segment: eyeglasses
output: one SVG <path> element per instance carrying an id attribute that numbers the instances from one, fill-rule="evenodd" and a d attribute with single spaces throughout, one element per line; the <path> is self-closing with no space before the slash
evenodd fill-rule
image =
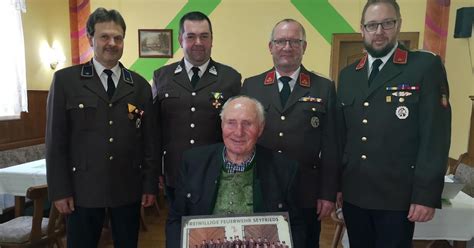
<path id="1" fill-rule="evenodd" d="M 397 20 L 390 20 L 386 21 L 377 23 L 368 23 L 363 25 L 363 26 L 367 32 L 375 32 L 378 28 L 379 25 L 381 25 L 383 30 L 389 30 L 394 28 L 397 22 Z"/>
<path id="2" fill-rule="evenodd" d="M 287 39 L 279 39 L 275 40 L 272 40 L 273 44 L 277 46 L 278 47 L 282 47 L 286 46 L 287 43 L 289 43 L 290 47 L 295 48 L 299 48 L 304 41 L 305 40 L 297 39 L 291 39 L 285 40 Z"/>

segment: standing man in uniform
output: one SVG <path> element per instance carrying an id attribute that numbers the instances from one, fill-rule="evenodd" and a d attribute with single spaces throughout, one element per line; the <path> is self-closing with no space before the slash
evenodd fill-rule
<path id="1" fill-rule="evenodd" d="M 266 127 L 258 142 L 261 145 L 284 154 L 298 161 L 300 166 L 300 175 L 297 181 L 296 193 L 297 203 L 301 207 L 305 222 L 305 247 L 319 247 L 320 221 L 322 217 L 329 215 L 333 209 L 338 185 L 338 149 L 336 135 L 335 110 L 335 88 L 332 82 L 309 71 L 301 64 L 303 55 L 307 45 L 305 31 L 302 25 L 293 19 L 284 19 L 276 24 L 272 31 L 271 38 L 268 45 L 275 67 L 263 73 L 245 80 L 242 89 L 242 93 L 253 97 L 261 101 L 266 111 Z"/>
<path id="2" fill-rule="evenodd" d="M 158 136 L 161 143 L 161 154 L 164 165 L 164 171 L 167 197 L 169 202 L 173 201 L 178 169 L 181 163 L 181 156 L 184 151 L 193 147 L 216 143 L 222 140 L 219 114 L 223 104 L 230 97 L 239 94 L 241 83 L 241 75 L 231 67 L 216 62 L 210 58 L 213 38 L 212 27 L 210 20 L 206 15 L 200 12 L 191 12 L 184 15 L 180 20 L 179 41 L 184 53 L 184 57 L 181 61 L 162 67 L 154 72 L 153 84 L 154 102 L 158 118 Z"/>
<path id="3" fill-rule="evenodd" d="M 344 145 L 342 183 L 343 210 L 351 248 L 384 247 L 411 247 L 415 222 L 424 222 L 432 219 L 436 208 L 441 208 L 441 195 L 450 144 L 451 112 L 448 100 L 448 85 L 446 73 L 439 56 L 426 52 L 410 52 L 397 41 L 402 22 L 399 6 L 394 0 L 369 0 L 363 10 L 360 27 L 367 54 L 359 61 L 343 69 L 340 74 L 338 89 L 338 116 L 343 117 L 341 123 L 343 127 L 341 131 Z"/>
<path id="4" fill-rule="evenodd" d="M 47 107 L 46 148 L 47 178 L 49 196 L 60 213 L 67 215 L 67 247 L 97 247 L 104 221 L 105 209 L 110 214 L 113 238 L 116 247 L 136 247 L 138 240 L 140 205 L 149 206 L 154 203 L 158 182 L 155 137 L 155 125 L 151 89 L 147 81 L 137 74 L 126 69 L 119 61 L 122 56 L 126 26 L 120 12 L 98 8 L 89 17 L 87 24 L 87 33 L 90 44 L 94 51 L 94 58 L 89 62 L 60 70 L 55 73 L 48 98 Z"/>

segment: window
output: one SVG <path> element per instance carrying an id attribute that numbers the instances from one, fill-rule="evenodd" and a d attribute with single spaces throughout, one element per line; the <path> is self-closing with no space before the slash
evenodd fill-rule
<path id="1" fill-rule="evenodd" d="M 22 111 L 27 111 L 27 100 L 25 54 L 23 32 L 21 13 L 26 11 L 25 0 L 0 0 L 0 19 L 3 24 L 2 29 L 3 36 L 0 40 L 0 45 L 2 57 L 0 61 L 0 120 L 19 119 Z"/>

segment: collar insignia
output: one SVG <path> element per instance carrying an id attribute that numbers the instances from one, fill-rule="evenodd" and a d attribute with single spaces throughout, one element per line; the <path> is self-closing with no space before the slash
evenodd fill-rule
<path id="1" fill-rule="evenodd" d="M 131 72 L 127 69 L 123 67 L 122 69 L 122 73 L 124 81 L 128 83 L 133 85 L 133 80 Z"/>
<path id="2" fill-rule="evenodd" d="M 174 72 L 174 74 L 176 74 L 180 73 L 183 69 L 179 63 Z"/>
<path id="3" fill-rule="evenodd" d="M 300 86 L 305 87 L 310 87 L 310 77 L 309 75 L 304 73 L 300 73 L 300 78 L 299 82 Z"/>
<path id="4" fill-rule="evenodd" d="M 364 68 L 365 64 L 367 60 L 368 56 L 366 53 L 365 56 L 362 58 L 361 59 L 357 65 L 356 68 L 356 70 L 360 70 L 360 69 Z"/>
<path id="5" fill-rule="evenodd" d="M 92 78 L 94 75 L 93 65 L 90 61 L 89 63 L 83 65 L 81 71 L 81 77 L 83 77 Z"/>
<path id="6" fill-rule="evenodd" d="M 406 64 L 407 62 L 408 52 L 399 48 L 397 48 L 394 54 L 393 61 L 393 63 L 398 64 Z"/>
<path id="7" fill-rule="evenodd" d="M 272 72 L 268 72 L 266 76 L 264 81 L 264 85 L 270 85 L 274 83 L 276 73 L 274 72 L 276 71 L 270 71 Z"/>
<path id="8" fill-rule="evenodd" d="M 213 65 L 209 68 L 208 72 L 209 70 L 209 73 L 214 75 L 217 76 L 217 71 L 215 66 Z"/>

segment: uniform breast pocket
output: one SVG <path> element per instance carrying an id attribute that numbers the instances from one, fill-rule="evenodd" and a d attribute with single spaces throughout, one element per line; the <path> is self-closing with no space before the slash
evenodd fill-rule
<path id="1" fill-rule="evenodd" d="M 92 97 L 86 98 L 76 98 L 68 100 L 66 104 L 66 107 L 70 121 L 71 121 L 71 125 L 73 129 L 80 129 L 84 130 L 91 129 L 95 125 L 96 121 L 97 108 L 98 102 L 98 98 Z"/>
<path id="2" fill-rule="evenodd" d="M 158 100 L 161 106 L 161 111 L 165 111 L 167 113 L 171 113 L 180 114 L 179 112 L 179 108 L 176 106 L 181 106 L 180 101 L 180 92 L 174 91 L 159 91 L 158 94 Z"/>
<path id="3" fill-rule="evenodd" d="M 354 97 L 347 97 L 341 99 L 339 105 L 340 103 L 340 109 L 341 107 L 344 116 L 345 122 L 346 127 L 350 127 L 350 121 L 353 120 L 359 119 L 359 118 L 355 112 L 354 105 Z"/>

